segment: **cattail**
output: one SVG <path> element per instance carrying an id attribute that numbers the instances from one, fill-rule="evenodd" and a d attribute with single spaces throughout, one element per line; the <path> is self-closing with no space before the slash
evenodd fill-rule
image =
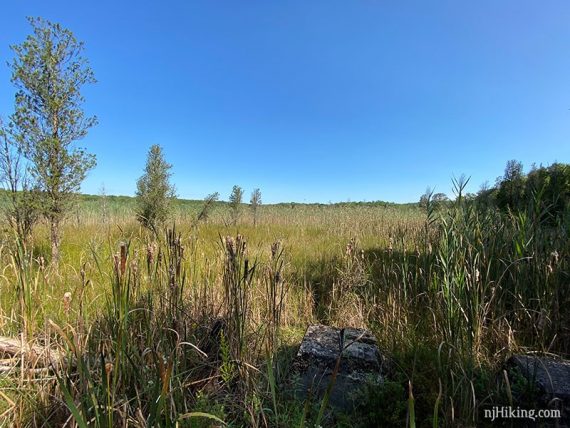
<path id="1" fill-rule="evenodd" d="M 149 244 L 151 243 L 147 244 L 146 253 L 147 270 L 150 271 L 150 269 L 155 261 L 156 245 L 155 243 Z"/>
<path id="2" fill-rule="evenodd" d="M 63 296 L 63 300 L 64 310 L 66 314 L 68 314 L 70 310 L 71 300 L 72 300 L 72 296 L 71 292 L 67 291 L 69 292 L 65 292 Z"/>
<path id="3" fill-rule="evenodd" d="M 247 244 L 245 238 L 240 234 L 238 234 L 236 238 L 236 251 L 244 255 L 247 254 Z"/>
<path id="4" fill-rule="evenodd" d="M 113 256 L 113 263 L 114 271 L 116 275 L 119 275 L 120 270 L 119 265 L 120 267 L 120 258 L 118 253 L 115 253 Z"/>
<path id="5" fill-rule="evenodd" d="M 351 239 L 347 245 L 346 248 L 346 254 L 349 258 L 353 256 L 352 255 L 354 250 L 354 239 Z"/>
<path id="6" fill-rule="evenodd" d="M 226 236 L 225 241 L 226 246 L 226 250 L 228 254 L 230 259 L 234 259 L 236 255 L 236 246 L 234 241 L 232 237 L 230 236 Z"/>
<path id="7" fill-rule="evenodd" d="M 281 244 L 281 242 L 279 241 L 275 241 L 271 246 L 271 259 L 274 260 L 277 256 L 278 255 Z"/>
<path id="8" fill-rule="evenodd" d="M 109 380 L 110 375 L 113 370 L 113 363 L 109 362 L 108 361 L 105 365 L 105 370 L 107 379 Z"/>
<path id="9" fill-rule="evenodd" d="M 127 247 L 126 243 L 122 242 L 120 244 L 120 271 L 121 275 L 124 275 L 126 269 L 127 251 Z"/>

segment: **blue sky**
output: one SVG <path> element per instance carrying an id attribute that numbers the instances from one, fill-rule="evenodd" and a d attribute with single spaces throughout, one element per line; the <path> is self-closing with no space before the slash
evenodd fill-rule
<path id="1" fill-rule="evenodd" d="M 452 175 L 471 175 L 471 191 L 502 174 L 506 161 L 514 158 L 526 165 L 570 161 L 570 2 L 566 1 L 345 1 L 93 1 L 89 2 L 28 0 L 5 2 L 0 17 L 0 115 L 6 118 L 12 112 L 14 91 L 6 61 L 13 57 L 8 45 L 22 42 L 31 30 L 25 16 L 40 16 L 63 24 L 85 43 L 87 56 L 99 82 L 84 89 L 87 111 L 98 116 L 100 122 L 80 144 L 97 155 L 98 165 L 89 175 L 81 190 L 97 194 L 103 182 L 108 194 L 133 194 L 151 144 L 161 144 L 173 168 L 173 180 L 181 197 L 197 199 L 217 190 L 225 200 L 236 183 L 248 193 L 255 187 L 261 187 L 264 202 L 293 201 L 297 202 L 362 200 L 417 201 L 428 185 L 449 194 Z"/>

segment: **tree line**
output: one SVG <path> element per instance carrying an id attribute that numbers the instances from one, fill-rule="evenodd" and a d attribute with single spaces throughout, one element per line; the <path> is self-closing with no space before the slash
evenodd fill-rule
<path id="1" fill-rule="evenodd" d="M 570 165 L 557 162 L 547 166 L 532 165 L 530 171 L 525 175 L 521 161 L 509 160 L 506 165 L 503 176 L 498 177 L 493 187 L 483 186 L 477 195 L 477 202 L 487 206 L 494 206 L 504 212 L 522 212 L 531 209 L 544 221 L 552 223 L 562 221 L 568 215 L 570 206 Z"/>
<path id="2" fill-rule="evenodd" d="M 521 162 L 516 160 L 509 160 L 506 164 L 503 175 L 496 178 L 494 186 L 490 186 L 486 181 L 477 193 L 467 193 L 461 197 L 483 209 L 495 209 L 502 213 L 518 215 L 524 213 L 530 214 L 536 219 L 547 224 L 555 224 L 570 220 L 570 164 L 556 162 L 546 166 L 533 164 L 528 173 L 525 173 Z M 423 208 L 432 207 L 446 207 L 453 203 L 444 193 L 436 193 L 428 188 L 424 194 L 420 197 L 419 206 Z M 463 175 L 458 181 L 462 183 L 462 189 L 468 180 Z"/>

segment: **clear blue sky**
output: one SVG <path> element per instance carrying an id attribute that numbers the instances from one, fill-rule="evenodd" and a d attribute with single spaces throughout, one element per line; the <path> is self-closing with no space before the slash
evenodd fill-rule
<path id="1" fill-rule="evenodd" d="M 508 159 L 519 159 L 524 165 L 570 161 L 570 2 L 564 1 L 345 1 L 330 0 L 316 1 L 60 1 L 28 0 L 4 2 L 0 17 L 0 114 L 5 117 L 12 112 L 14 91 L 5 62 L 12 56 L 9 45 L 22 42 L 30 30 L 25 16 L 41 16 L 64 25 L 86 44 L 86 53 L 99 82 L 85 89 L 86 110 L 97 115 L 101 123 L 80 143 L 97 155 L 98 162 L 81 189 L 87 193 L 97 193 L 103 182 L 109 194 L 133 194 L 150 144 L 161 144 L 173 168 L 173 179 L 182 198 L 200 198 L 217 190 L 225 200 L 234 184 L 243 186 L 248 196 L 253 187 L 261 187 L 264 202 L 362 200 L 417 201 L 428 185 L 449 194 L 452 174 L 472 176 L 472 192 L 486 179 L 493 183 Z"/>

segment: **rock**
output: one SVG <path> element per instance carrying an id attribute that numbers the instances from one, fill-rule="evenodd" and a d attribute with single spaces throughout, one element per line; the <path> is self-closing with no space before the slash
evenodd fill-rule
<path id="1" fill-rule="evenodd" d="M 349 328 L 342 329 L 321 325 L 310 325 L 307 330 L 293 364 L 294 370 L 299 375 L 299 382 L 296 388 L 297 397 L 303 400 L 310 396 L 317 402 L 321 402 L 329 385 L 342 348 L 343 349 L 339 364 L 338 372 L 329 399 L 329 405 L 335 410 L 346 412 L 353 410 L 358 391 L 367 383 L 378 384 L 383 381 L 382 372 L 382 360 L 375 337 L 368 331 L 363 329 Z"/>
<path id="2" fill-rule="evenodd" d="M 511 385 L 517 382 L 517 379 L 513 379 L 512 372 L 513 368 L 522 376 L 530 387 L 537 402 L 542 408 L 562 409 L 562 418 L 559 422 L 566 424 L 570 423 L 570 361 L 548 357 L 544 357 L 524 355 L 516 355 L 508 359 L 507 366 L 511 368 Z M 516 399 L 520 398 L 515 396 Z"/>

